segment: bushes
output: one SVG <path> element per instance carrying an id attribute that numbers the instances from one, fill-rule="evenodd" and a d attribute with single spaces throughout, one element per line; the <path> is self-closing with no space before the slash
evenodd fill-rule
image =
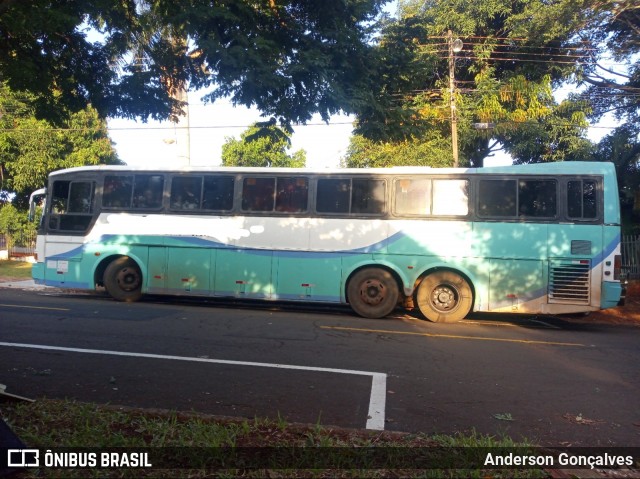
<path id="1" fill-rule="evenodd" d="M 28 221 L 28 215 L 27 211 L 20 210 L 9 203 L 5 203 L 0 208 L 0 234 L 7 235 L 7 247 L 18 246 L 29 246 L 35 238 L 37 226 L 37 223 Z"/>

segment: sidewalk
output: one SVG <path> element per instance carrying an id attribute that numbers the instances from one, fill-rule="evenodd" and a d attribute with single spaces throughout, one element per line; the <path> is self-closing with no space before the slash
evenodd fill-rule
<path id="1" fill-rule="evenodd" d="M 30 290 L 39 290 L 48 289 L 49 287 L 42 285 L 36 284 L 34 280 L 30 279 L 31 280 L 19 280 L 0 282 L 0 288 L 12 288 Z"/>

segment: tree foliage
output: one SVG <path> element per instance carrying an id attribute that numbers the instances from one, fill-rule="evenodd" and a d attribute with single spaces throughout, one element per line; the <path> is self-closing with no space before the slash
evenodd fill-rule
<path id="1" fill-rule="evenodd" d="M 544 1 L 531 1 L 530 11 L 535 11 L 536 15 L 528 15 L 525 11 L 522 16 L 531 19 L 526 28 L 522 28 L 518 33 L 526 35 L 533 40 L 544 36 L 555 29 L 561 28 L 567 32 L 562 39 L 560 46 L 568 52 L 566 64 L 569 74 L 567 81 L 576 86 L 577 91 L 570 96 L 575 100 L 589 105 L 587 115 L 590 121 L 598 121 L 608 114 L 620 122 L 620 126 L 602 139 L 593 152 L 593 159 L 612 161 L 616 164 L 619 185 L 627 192 L 637 188 L 640 183 L 638 176 L 638 163 L 640 159 L 640 55 L 640 6 L 634 0 L 584 0 L 577 2 L 570 0 L 558 0 L 549 8 L 545 8 Z"/>
<path id="2" fill-rule="evenodd" d="M 307 153 L 303 150 L 298 150 L 290 154 L 286 152 L 291 146 L 290 132 L 272 123 L 267 124 L 255 124 L 244 132 L 239 140 L 228 136 L 222 148 L 222 166 L 274 167 L 293 167 L 300 168 L 305 166 Z"/>
<path id="3" fill-rule="evenodd" d="M 637 125 L 640 79 L 637 51 L 640 44 L 640 8 L 632 1 L 576 0 L 405 0 L 400 2 L 399 19 L 384 25 L 376 53 L 375 74 L 370 76 L 368 99 L 358 111 L 357 132 L 382 146 L 391 143 L 420 145 L 421 138 L 430 143 L 437 134 L 445 141 L 451 136 L 451 101 L 455 100 L 462 164 L 481 165 L 482 159 L 500 145 L 520 163 L 584 159 L 597 151 L 586 138 L 587 127 L 606 112 L 615 111 L 619 118 Z M 462 51 L 450 57 L 448 34 L 450 30 L 465 43 Z M 554 93 L 559 86 L 575 85 L 577 91 L 560 100 Z M 449 86 L 449 58 L 455 58 L 455 88 L 453 98 Z M 608 57 L 618 63 L 612 67 L 602 62 Z M 478 129 L 479 123 L 491 129 Z M 591 87 L 580 91 L 582 84 Z"/>
<path id="4" fill-rule="evenodd" d="M 19 205 L 24 203 L 32 191 L 45 185 L 48 174 L 53 170 L 77 166 L 120 163 L 107 134 L 106 123 L 100 119 L 94 109 L 88 108 L 68 115 L 68 119 L 57 126 L 45 120 L 35 118 L 33 106 L 38 98 L 31 94 L 13 92 L 0 83 L 0 201 L 7 199 L 9 194 L 17 195 L 14 203 Z"/>
<path id="5" fill-rule="evenodd" d="M 436 133 L 430 139 L 424 136 L 418 139 L 393 142 L 384 142 L 370 140 L 361 135 L 352 135 L 345 157 L 342 161 L 342 166 L 350 168 L 371 168 L 375 167 L 408 166 L 450 167 L 451 145 L 449 140 Z"/>
<path id="6" fill-rule="evenodd" d="M 396 142 L 401 145 L 431 142 L 438 136 L 440 145 L 451 137 L 452 101 L 455 105 L 461 165 L 481 166 L 484 158 L 501 144 L 518 162 L 555 161 L 580 158 L 589 153 L 590 143 L 584 138 L 591 106 L 581 99 L 571 98 L 558 102 L 553 95 L 553 88 L 574 71 L 572 63 L 566 61 L 566 51 L 561 49 L 561 42 L 576 32 L 569 27 L 557 29 L 544 37 L 525 38 L 519 30 L 526 27 L 530 17 L 535 15 L 532 5 L 539 2 L 527 0 L 510 1 L 500 0 L 406 0 L 400 2 L 400 18 L 384 27 L 377 52 L 379 72 L 371 78 L 372 101 L 358 112 L 357 132 L 375 142 Z M 464 42 L 462 51 L 450 54 L 448 30 Z M 450 90 L 449 65 L 453 60 L 455 68 L 455 90 Z M 450 146 L 447 165 L 453 165 Z M 403 164 L 407 161 L 401 156 L 394 160 Z M 435 165 L 443 162 L 439 154 Z"/>
<path id="7" fill-rule="evenodd" d="M 340 110 L 351 111 L 354 91 L 367 72 L 370 30 L 384 0 L 326 0 L 322 2 L 299 0 L 191 0 L 178 2 L 170 0 L 0 0 L 0 76 L 14 91 L 29 91 L 37 95 L 36 116 L 52 119 L 54 112 L 77 112 L 89 104 L 102 116 L 166 119 L 180 110 L 180 103 L 171 96 L 172 87 L 188 84 L 193 88 L 210 87 L 209 101 L 229 95 L 235 104 L 255 106 L 263 113 L 285 123 L 307 121 L 317 111 L 324 118 Z M 98 41 L 88 36 L 89 27 L 103 34 Z"/>
<path id="8" fill-rule="evenodd" d="M 0 205 L 0 234 L 8 235 L 9 246 L 20 245 L 28 245 L 31 240 L 35 237 L 37 227 L 37 223 L 33 221 L 28 221 L 27 214 L 10 203 Z"/>

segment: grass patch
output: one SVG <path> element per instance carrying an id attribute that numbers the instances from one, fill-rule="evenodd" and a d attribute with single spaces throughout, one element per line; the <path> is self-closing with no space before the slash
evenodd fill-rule
<path id="1" fill-rule="evenodd" d="M 9 280 L 22 279 L 31 279 L 31 271 L 32 267 L 31 263 L 19 261 L 5 260 L 0 260 L 0 277 L 4 280 L 11 279 Z"/>
<path id="2" fill-rule="evenodd" d="M 167 477 L 190 478 L 217 477 L 440 477 L 450 478 L 461 477 L 493 478 L 506 477 L 549 477 L 542 469 L 483 469 L 479 467 L 460 469 L 460 447 L 477 452 L 477 448 L 530 448 L 530 444 L 517 444 L 510 440 L 476 434 L 449 436 L 436 436 L 356 430 L 289 424 L 280 417 L 276 420 L 258 419 L 249 420 L 229 419 L 194 413 L 133 409 L 68 401 L 43 399 L 36 402 L 5 405 L 0 409 L 3 418 L 27 446 L 50 449 L 67 447 L 76 448 L 134 448 L 130 451 L 148 451 L 154 468 L 145 469 L 30 469 L 22 477 Z M 431 454 L 439 469 L 421 459 L 420 455 Z M 425 466 L 419 469 L 414 466 L 419 463 Z"/>

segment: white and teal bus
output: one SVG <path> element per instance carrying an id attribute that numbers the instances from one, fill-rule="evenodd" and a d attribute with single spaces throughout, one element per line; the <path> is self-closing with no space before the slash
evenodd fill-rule
<path id="1" fill-rule="evenodd" d="M 58 287 L 92 289 L 101 286 L 116 300 L 137 301 L 144 293 L 347 304 L 359 315 L 375 319 L 386 316 L 401 303 L 418 309 L 429 321 L 457 322 L 473 311 L 545 314 L 586 312 L 617 306 L 624 294 L 620 278 L 620 213 L 616 177 L 612 163 L 565 162 L 561 163 L 470 169 L 391 168 L 318 170 L 262 168 L 216 168 L 142 169 L 118 166 L 81 167 L 52 172 L 46 189 L 32 194 L 32 204 L 39 195 L 47 195 L 37 242 L 37 260 L 32 273 L 37 283 Z"/>

